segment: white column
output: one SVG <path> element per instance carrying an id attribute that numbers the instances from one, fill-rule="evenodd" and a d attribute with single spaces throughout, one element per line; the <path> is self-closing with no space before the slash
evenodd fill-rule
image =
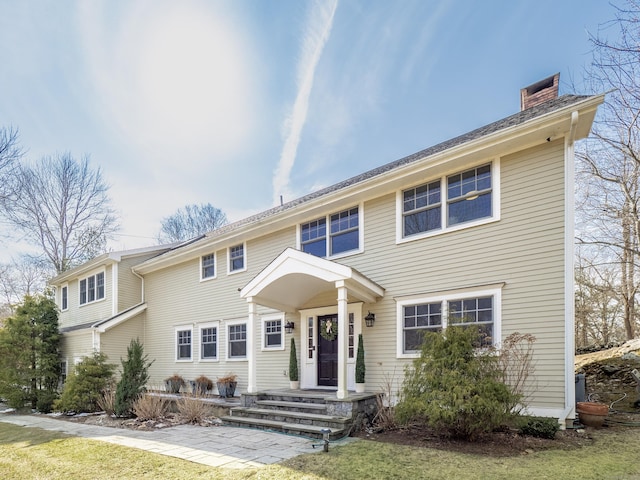
<path id="1" fill-rule="evenodd" d="M 347 293 L 347 289 L 344 285 L 344 281 L 337 281 L 336 285 L 338 292 L 338 297 L 337 301 L 338 305 L 338 380 L 337 399 L 343 399 L 348 396 L 347 383 L 348 329 L 348 316 Z"/>
<path id="2" fill-rule="evenodd" d="M 256 356 L 254 350 L 254 328 L 257 317 L 257 313 L 256 304 L 252 301 L 252 297 L 247 299 L 249 306 L 249 311 L 246 334 L 247 332 L 246 346 L 247 350 L 248 372 L 248 380 L 247 393 L 257 393 L 257 388 L 256 361 Z"/>

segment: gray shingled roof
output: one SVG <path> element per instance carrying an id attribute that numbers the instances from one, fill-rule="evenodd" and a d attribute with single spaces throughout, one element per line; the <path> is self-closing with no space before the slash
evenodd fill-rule
<path id="1" fill-rule="evenodd" d="M 582 101 L 591 97 L 584 95 L 564 95 L 556 99 L 548 101 L 474 130 L 402 158 L 373 169 L 286 203 L 221 227 L 206 234 L 206 238 L 214 238 L 231 232 L 239 228 L 262 220 L 278 213 L 283 212 L 312 200 L 364 181 L 400 167 L 452 148 L 514 126 L 520 125 L 530 120 Z M 171 253 L 186 245 L 182 245 L 171 251 L 166 252 L 158 257 Z M 190 245 L 201 238 L 186 243 Z"/>

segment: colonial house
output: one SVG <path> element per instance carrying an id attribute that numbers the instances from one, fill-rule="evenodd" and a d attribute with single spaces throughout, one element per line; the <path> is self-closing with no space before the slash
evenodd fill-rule
<path id="1" fill-rule="evenodd" d="M 536 337 L 529 406 L 531 413 L 558 418 L 562 421 L 575 416 L 573 268 L 574 214 L 574 143 L 588 136 L 601 96 L 558 95 L 558 74 L 521 90 L 521 112 L 460 136 L 203 235 L 183 244 L 106 254 L 54 278 L 63 340 L 63 353 L 68 366 L 97 349 L 118 363 L 131 339 L 140 338 L 153 364 L 150 371 L 152 385 L 175 373 L 189 380 L 203 374 L 213 379 L 233 371 L 238 377 L 237 394 L 251 395 L 267 389 L 288 388 L 289 343 L 295 338 L 299 359 L 301 390 L 325 390 L 339 400 L 353 395 L 357 335 L 364 334 L 367 392 L 379 391 L 387 382 L 399 389 L 405 366 L 418 356 L 421 332 L 445 330 L 450 324 L 475 326 L 483 333 L 483 343 L 498 346 L 512 332 L 529 333 Z"/>

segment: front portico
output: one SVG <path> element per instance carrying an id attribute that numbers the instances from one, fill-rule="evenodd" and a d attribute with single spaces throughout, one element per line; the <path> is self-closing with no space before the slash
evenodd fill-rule
<path id="1" fill-rule="evenodd" d="M 309 311 L 300 311 L 316 296 L 335 291 L 336 304 L 334 309 L 337 315 L 337 398 L 342 399 L 348 397 L 347 370 L 350 303 L 357 302 L 370 304 L 374 303 L 384 295 L 384 289 L 351 267 L 329 260 L 317 257 L 288 247 L 241 290 L 241 297 L 246 299 L 249 307 L 247 329 L 248 393 L 257 393 L 255 342 L 255 327 L 258 320 L 257 306 L 262 306 L 290 313 L 300 313 L 302 319 L 306 318 Z M 303 366 L 303 385 L 310 386 L 308 372 Z"/>

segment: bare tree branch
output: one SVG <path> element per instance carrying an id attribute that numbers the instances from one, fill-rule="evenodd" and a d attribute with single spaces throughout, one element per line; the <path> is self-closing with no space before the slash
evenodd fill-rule
<path id="1" fill-rule="evenodd" d="M 3 200 L 8 221 L 26 236 L 25 238 L 41 248 L 57 272 L 60 273 L 90 258 L 104 249 L 106 238 L 118 228 L 117 219 L 110 205 L 107 184 L 103 181 L 100 169 L 91 170 L 87 156 L 78 162 L 69 153 L 52 157 L 45 157 L 33 166 L 21 165 L 18 169 L 8 197 Z"/>
<path id="2" fill-rule="evenodd" d="M 159 243 L 168 243 L 185 241 L 214 230 L 228 223 L 225 213 L 210 204 L 203 204 L 201 205 L 189 205 L 179 209 L 172 215 L 163 219 L 158 239 Z"/>

